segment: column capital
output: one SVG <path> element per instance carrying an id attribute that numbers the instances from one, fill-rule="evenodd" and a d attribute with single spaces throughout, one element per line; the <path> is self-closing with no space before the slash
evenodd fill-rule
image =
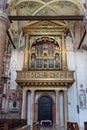
<path id="1" fill-rule="evenodd" d="M 64 89 L 64 92 L 67 92 L 67 89 Z"/>
<path id="2" fill-rule="evenodd" d="M 55 90 L 55 93 L 59 93 L 60 90 Z"/>
<path id="3" fill-rule="evenodd" d="M 36 92 L 34 91 L 36 90 L 31 90 L 32 93 Z"/>
<path id="4" fill-rule="evenodd" d="M 0 22 L 5 22 L 5 23 L 7 26 L 8 29 L 10 26 L 10 22 L 8 17 L 6 13 L 5 13 L 0 10 Z"/>
<path id="5" fill-rule="evenodd" d="M 22 90 L 24 91 L 22 92 L 27 93 L 27 90 L 25 89 Z"/>

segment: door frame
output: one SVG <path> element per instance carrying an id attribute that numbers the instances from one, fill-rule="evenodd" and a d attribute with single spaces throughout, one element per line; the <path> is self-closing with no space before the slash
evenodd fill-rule
<path id="1" fill-rule="evenodd" d="M 54 100 L 52 96 L 51 97 L 48 93 L 44 93 L 40 95 L 37 99 L 34 105 L 34 109 L 35 107 L 34 112 L 34 122 L 38 122 L 38 103 L 39 99 L 43 96 L 46 96 L 50 98 L 52 102 L 52 120 L 54 125 L 56 122 L 56 115 L 55 117 L 56 109 L 56 105 Z"/>

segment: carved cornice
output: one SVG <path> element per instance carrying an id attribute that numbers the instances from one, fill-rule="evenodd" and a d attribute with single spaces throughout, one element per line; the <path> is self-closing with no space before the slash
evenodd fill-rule
<path id="1" fill-rule="evenodd" d="M 51 19 L 50 23 L 48 20 L 42 20 L 44 21 L 38 20 L 40 21 L 36 21 L 26 24 L 23 28 L 23 32 L 24 30 L 25 35 L 62 35 L 62 33 L 66 33 L 68 30 L 68 26 L 65 24 L 60 22 L 52 21 Z"/>
<path id="2" fill-rule="evenodd" d="M 36 82 L 38 81 L 34 82 L 28 82 L 24 81 L 23 83 L 23 81 L 21 82 L 17 80 L 17 81 L 20 86 L 20 87 L 24 88 L 22 87 L 27 87 L 31 89 L 32 88 L 49 88 L 50 86 L 51 90 L 53 88 L 59 88 L 63 87 L 66 88 L 70 87 L 74 81 L 70 81 L 69 83 L 69 81 L 65 82 L 57 81 L 51 82 L 53 81 L 48 82 L 50 81 L 46 81 L 42 82 L 44 81 Z"/>

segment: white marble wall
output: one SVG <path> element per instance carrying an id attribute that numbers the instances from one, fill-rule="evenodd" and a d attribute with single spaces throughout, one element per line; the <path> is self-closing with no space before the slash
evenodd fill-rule
<path id="1" fill-rule="evenodd" d="M 78 102 L 80 110 L 79 113 L 79 123 L 82 128 L 84 124 L 83 125 L 84 121 L 87 121 L 87 115 L 86 117 L 87 109 L 87 52 L 83 51 L 84 52 L 77 52 L 76 55 L 76 66 L 77 70 L 76 68 L 77 82 L 77 86 L 78 90 L 77 88 L 78 94 Z M 81 90 L 85 91 L 84 92 L 84 96 L 83 94 L 84 97 L 81 98 L 84 98 L 82 102 L 83 102 L 83 106 L 82 103 L 80 105 L 80 100 Z"/>
<path id="2" fill-rule="evenodd" d="M 72 41 L 70 37 L 67 37 L 66 41 L 67 45 L 66 43 L 67 53 L 67 60 L 68 68 L 69 70 L 73 70 L 75 71 L 74 76 L 75 81 L 73 85 L 69 88 L 68 93 L 68 107 L 69 117 L 69 121 L 75 122 L 76 121 L 78 122 L 80 129 L 83 129 L 84 125 L 84 121 L 87 121 L 87 115 L 86 117 L 87 109 L 87 52 L 83 50 L 78 50 L 74 52 L 73 50 Z M 77 111 L 77 104 L 79 107 L 79 114 Z M 82 97 L 82 101 L 80 104 L 80 95 Z M 85 95 L 83 97 L 82 94 L 84 90 Z M 83 105 L 82 103 L 83 101 Z"/>
<path id="3" fill-rule="evenodd" d="M 18 70 L 22 70 L 23 64 L 23 51 L 13 50 L 12 51 L 10 65 L 11 76 L 10 89 L 16 89 L 17 85 L 16 80 L 15 82 L 17 74 L 16 71 Z"/>
<path id="4" fill-rule="evenodd" d="M 17 83 L 15 82 L 16 78 L 16 72 L 18 64 L 17 57 L 18 54 L 17 50 L 13 50 L 11 56 L 10 68 L 11 74 L 11 78 L 10 85 L 10 89 L 16 89 Z"/>

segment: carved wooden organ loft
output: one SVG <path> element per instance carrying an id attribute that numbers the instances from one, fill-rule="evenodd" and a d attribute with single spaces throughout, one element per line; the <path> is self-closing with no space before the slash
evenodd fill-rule
<path id="1" fill-rule="evenodd" d="M 23 68 L 21 71 L 17 71 L 17 78 L 16 80 L 18 84 L 22 87 L 27 87 L 30 89 L 36 89 L 41 90 L 46 89 L 57 89 L 60 87 L 68 88 L 74 81 L 74 71 L 69 71 L 67 66 L 66 49 L 66 45 L 65 40 L 66 34 L 68 30 L 68 26 L 63 23 L 55 21 L 42 20 L 39 21 L 34 21 L 29 23 L 23 27 L 23 31 L 25 36 L 25 41 L 24 60 Z"/>

